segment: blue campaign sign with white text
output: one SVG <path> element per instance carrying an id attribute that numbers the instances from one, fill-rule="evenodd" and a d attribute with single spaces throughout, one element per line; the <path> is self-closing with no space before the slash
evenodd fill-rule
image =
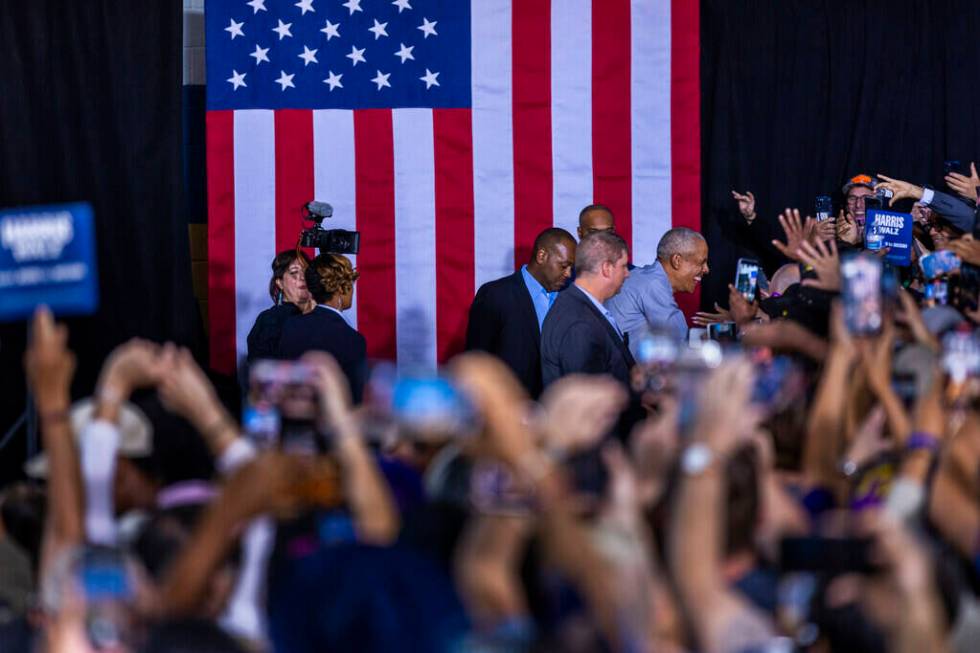
<path id="1" fill-rule="evenodd" d="M 47 305 L 56 316 L 93 314 L 98 306 L 98 284 L 93 213 L 90 205 L 83 203 L 25 207 L 0 210 L 0 321 L 12 321 L 29 317 L 38 305 Z"/>
<path id="2" fill-rule="evenodd" d="M 908 266 L 911 260 L 913 233 L 913 219 L 911 214 L 894 212 L 877 209 L 867 210 L 864 235 L 866 249 L 873 251 L 885 248 L 889 249 L 883 261 L 900 266 Z"/>

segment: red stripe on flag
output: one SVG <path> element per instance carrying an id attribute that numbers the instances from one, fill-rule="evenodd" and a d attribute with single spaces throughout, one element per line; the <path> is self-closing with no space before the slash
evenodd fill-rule
<path id="1" fill-rule="evenodd" d="M 684 226 L 700 232 L 701 225 L 700 152 L 699 3 L 686 0 L 672 0 L 671 9 L 671 138 L 673 227 Z M 699 290 L 692 294 L 678 294 L 679 305 L 689 318 L 701 303 Z"/>
<path id="2" fill-rule="evenodd" d="M 513 3 L 512 16 L 512 91 L 513 113 L 515 266 L 519 266 L 528 260 L 533 242 L 539 232 L 553 225 L 553 184 L 551 126 L 550 0 L 521 0 Z"/>
<path id="3" fill-rule="evenodd" d="M 225 374 L 233 374 L 236 367 L 235 244 L 234 142 L 234 111 L 209 111 L 206 115 L 206 125 L 208 216 L 208 308 L 210 331 L 210 367 L 216 371 Z"/>
<path id="4" fill-rule="evenodd" d="M 467 322 L 468 304 L 464 299 L 474 296 L 474 224 L 472 115 L 469 109 L 434 109 L 433 114 L 434 150 L 436 249 L 437 351 L 438 361 L 443 363 L 463 349 Z"/>
<path id="5" fill-rule="evenodd" d="M 302 228 L 302 206 L 314 198 L 314 156 L 312 110 L 276 110 L 275 115 L 275 162 L 276 252 L 295 248 Z"/>
<path id="6" fill-rule="evenodd" d="M 361 244 L 357 262 L 360 278 L 358 282 L 358 330 L 366 337 L 369 357 L 394 360 L 396 356 L 395 211 L 394 152 L 392 114 L 390 109 L 356 110 L 354 114 L 354 135 L 356 190 L 356 222 L 361 235 Z"/>
<path id="7" fill-rule="evenodd" d="M 629 0 L 608 0 L 592 3 L 592 132 L 594 201 L 608 206 L 615 216 L 616 230 L 632 248 L 632 217 L 631 108 L 630 64 L 631 58 L 631 21 Z"/>

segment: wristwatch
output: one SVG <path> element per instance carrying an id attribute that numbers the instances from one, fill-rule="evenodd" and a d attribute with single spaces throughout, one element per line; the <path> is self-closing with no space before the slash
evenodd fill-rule
<path id="1" fill-rule="evenodd" d="M 707 445 L 700 443 L 694 443 L 686 448 L 682 454 L 680 462 L 683 474 L 694 476 L 699 475 L 709 468 L 714 461 L 715 455 Z"/>

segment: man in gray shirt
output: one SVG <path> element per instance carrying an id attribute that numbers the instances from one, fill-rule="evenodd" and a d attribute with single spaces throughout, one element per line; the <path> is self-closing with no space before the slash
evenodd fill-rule
<path id="1" fill-rule="evenodd" d="M 674 228 L 664 234 L 657 247 L 657 261 L 651 265 L 635 268 L 626 280 L 619 293 L 607 301 L 605 305 L 613 315 L 620 328 L 629 335 L 629 347 L 635 355 L 637 344 L 645 334 L 653 330 L 664 331 L 680 340 L 686 340 L 688 332 L 687 322 L 674 297 L 675 292 L 694 292 L 703 275 L 709 272 L 707 243 L 701 234 L 688 228 Z"/>

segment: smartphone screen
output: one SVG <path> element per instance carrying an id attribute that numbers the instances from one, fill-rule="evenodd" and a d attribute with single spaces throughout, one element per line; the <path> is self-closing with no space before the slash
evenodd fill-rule
<path id="1" fill-rule="evenodd" d="M 735 286 L 737 290 L 747 301 L 751 302 L 755 300 L 756 293 L 760 268 L 759 262 L 753 259 L 740 258 L 737 263 Z"/>
<path id="2" fill-rule="evenodd" d="M 883 299 L 881 286 L 882 280 L 882 261 L 873 255 L 857 254 L 846 257 L 841 264 L 842 282 L 842 298 L 845 323 L 850 332 L 857 335 L 865 335 L 877 333 L 882 325 Z"/>
<path id="3" fill-rule="evenodd" d="M 737 343 L 736 326 L 734 322 L 721 322 L 708 325 L 708 336 L 710 339 L 720 343 Z"/>
<path id="4" fill-rule="evenodd" d="M 944 177 L 949 175 L 952 173 L 965 174 L 961 161 L 957 160 L 946 160 L 943 165 Z"/>
<path id="5" fill-rule="evenodd" d="M 306 364 L 296 361 L 258 360 L 252 366 L 250 372 L 250 392 L 243 420 L 247 435 L 260 446 L 268 447 L 277 444 L 290 451 L 312 455 L 324 449 L 315 424 L 318 408 L 317 390 L 312 382 L 312 371 Z"/>
<path id="6" fill-rule="evenodd" d="M 815 207 L 816 219 L 819 221 L 823 221 L 829 219 L 832 212 L 832 201 L 830 196 L 824 195 L 820 195 L 816 197 Z"/>

